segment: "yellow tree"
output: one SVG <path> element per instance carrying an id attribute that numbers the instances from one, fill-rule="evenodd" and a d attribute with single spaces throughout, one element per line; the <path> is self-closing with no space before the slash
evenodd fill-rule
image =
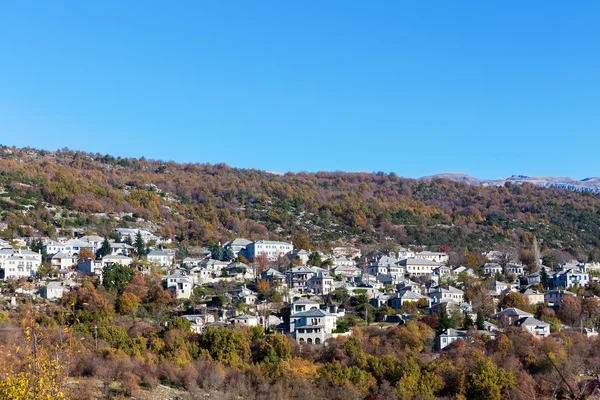
<path id="1" fill-rule="evenodd" d="M 79 252 L 78 259 L 80 261 L 86 261 L 89 259 L 95 260 L 96 257 L 93 251 L 89 250 L 91 249 L 84 248 Z"/>
<path id="2" fill-rule="evenodd" d="M 56 341 L 52 342 L 47 334 L 48 330 L 42 330 L 35 320 L 33 310 L 29 309 L 21 322 L 21 328 L 24 334 L 24 345 L 13 348 L 0 347 L 0 353 L 5 355 L 4 362 L 0 363 L 0 398 L 8 400 L 51 400 L 68 398 L 65 386 L 68 375 L 70 363 L 74 354 L 81 350 L 81 345 L 68 329 L 61 330 Z"/>
<path id="3" fill-rule="evenodd" d="M 138 310 L 140 306 L 141 302 L 140 298 L 134 294 L 129 292 L 125 292 L 118 298 L 118 307 L 119 311 L 122 315 L 131 314 L 133 320 L 135 318 L 135 314 Z"/>

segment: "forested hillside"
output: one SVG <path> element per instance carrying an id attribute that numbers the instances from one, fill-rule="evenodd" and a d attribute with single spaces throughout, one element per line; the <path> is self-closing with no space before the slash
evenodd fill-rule
<path id="1" fill-rule="evenodd" d="M 0 199 L 1 219 L 8 224 L 3 236 L 30 235 L 38 232 L 54 236 L 58 227 L 82 227 L 104 233 L 118 226 L 148 225 L 162 235 L 176 238 L 185 244 L 194 245 L 210 239 L 226 240 L 234 237 L 290 239 L 295 232 L 308 231 L 314 245 L 325 248 L 335 243 L 374 244 L 382 245 L 389 241 L 406 244 L 482 249 L 504 244 L 526 245 L 535 234 L 543 247 L 564 249 L 583 259 L 595 258 L 600 236 L 600 199 L 597 195 L 528 185 L 497 187 L 481 187 L 438 179 L 427 182 L 400 178 L 396 174 L 324 172 L 277 175 L 256 170 L 235 169 L 223 164 L 184 164 L 92 154 L 65 149 L 53 152 L 2 146 L 0 150 Z"/>

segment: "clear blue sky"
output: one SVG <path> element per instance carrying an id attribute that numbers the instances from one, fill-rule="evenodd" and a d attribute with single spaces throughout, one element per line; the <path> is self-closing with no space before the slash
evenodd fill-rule
<path id="1" fill-rule="evenodd" d="M 599 176 L 600 122 L 600 2 L 530 1 L 415 2 L 399 1 L 96 1 L 71 1 L 13 1 L 0 3 L 0 144 L 55 149 L 62 147 L 125 156 L 192 162 L 225 162 L 232 166 L 277 171 L 393 171 L 402 176 L 415 177 L 441 172 L 463 172 L 486 179 L 516 174 L 539 175 Z"/>

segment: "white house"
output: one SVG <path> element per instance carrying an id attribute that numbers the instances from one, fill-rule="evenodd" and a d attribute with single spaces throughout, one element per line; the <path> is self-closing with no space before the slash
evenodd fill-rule
<path id="1" fill-rule="evenodd" d="M 354 267 L 356 266 L 356 262 L 354 260 L 343 257 L 335 257 L 332 259 L 333 265 L 333 267 Z"/>
<path id="2" fill-rule="evenodd" d="M 448 262 L 449 258 L 448 254 L 441 252 L 422 251 L 415 254 L 414 257 L 415 259 L 419 259 L 432 261 L 440 264 L 444 264 Z"/>
<path id="3" fill-rule="evenodd" d="M 489 275 L 503 274 L 503 270 L 502 268 L 499 264 L 495 263 L 485 263 L 482 267 L 483 273 Z"/>
<path id="4" fill-rule="evenodd" d="M 80 251 L 84 249 L 87 249 L 95 253 L 96 249 L 95 244 L 84 241 L 77 239 L 72 239 L 62 242 L 48 241 L 45 246 L 47 254 L 63 253 L 76 258 Z"/>
<path id="5" fill-rule="evenodd" d="M 227 242 L 222 247 L 227 250 L 231 250 L 235 258 L 241 255 L 242 256 L 247 257 L 247 246 L 252 243 L 251 241 L 246 239 L 241 238 L 237 238 Z"/>
<path id="6" fill-rule="evenodd" d="M 161 250 L 153 249 L 147 254 L 146 258 L 148 262 L 165 267 L 172 266 L 174 259 L 173 255 Z"/>
<path id="7" fill-rule="evenodd" d="M 41 265 L 41 255 L 31 251 L 25 250 L 3 249 L 0 252 L 0 266 L 4 271 L 4 279 L 17 279 L 37 276 L 36 275 L 38 270 Z"/>
<path id="8" fill-rule="evenodd" d="M 460 303 L 464 302 L 464 292 L 457 288 L 451 286 L 447 286 L 443 287 L 441 286 L 432 290 L 429 295 L 433 303 L 440 303 L 444 301 L 450 300 L 455 302 Z"/>
<path id="9" fill-rule="evenodd" d="M 438 261 L 434 261 L 427 258 L 409 258 L 409 259 L 400 260 L 400 264 L 405 268 L 406 272 L 411 276 L 432 275 L 434 271 L 444 264 Z"/>
<path id="10" fill-rule="evenodd" d="M 463 330 L 449 329 L 445 329 L 441 334 L 436 337 L 436 341 L 435 345 L 438 350 L 442 350 L 451 344 L 459 340 L 467 340 L 468 335 L 467 331 Z"/>
<path id="11" fill-rule="evenodd" d="M 410 290 L 404 290 L 404 291 L 397 293 L 392 294 L 389 299 L 390 306 L 396 310 L 401 310 L 403 304 L 408 302 L 411 303 L 416 303 L 422 300 L 427 300 L 427 307 L 431 306 L 430 305 L 430 299 L 427 297 Z"/>
<path id="12" fill-rule="evenodd" d="M 251 243 L 246 247 L 249 260 L 253 261 L 257 257 L 263 254 L 265 254 L 269 261 L 275 261 L 281 256 L 283 256 L 290 252 L 294 249 L 292 243 L 274 241 L 260 240 L 255 242 Z"/>
<path id="13" fill-rule="evenodd" d="M 368 274 L 376 276 L 382 274 L 390 274 L 392 269 L 396 270 L 399 266 L 398 265 L 398 260 L 394 258 L 386 256 L 380 256 L 374 260 L 368 265 L 367 270 Z"/>
<path id="14" fill-rule="evenodd" d="M 490 290 L 492 290 L 496 295 L 500 295 L 503 292 L 508 289 L 510 289 L 511 285 L 507 283 L 495 280 L 490 284 Z"/>
<path id="15" fill-rule="evenodd" d="M 290 317 L 290 325 L 289 332 L 299 343 L 322 344 L 331 336 L 336 327 L 337 315 L 320 309 L 309 302 L 296 302 L 291 304 L 292 313 Z M 297 311 L 297 309 L 309 308 L 305 311 Z"/>
<path id="16" fill-rule="evenodd" d="M 397 258 L 400 260 L 410 258 L 415 258 L 415 252 L 409 249 L 405 248 L 400 248 L 397 252 Z"/>
<path id="17" fill-rule="evenodd" d="M 163 277 L 163 279 L 165 282 L 166 289 L 171 291 L 175 294 L 177 298 L 182 298 L 187 299 L 191 297 L 193 286 L 192 280 L 188 277 L 184 275 L 180 274 L 174 274 Z"/>
<path id="18" fill-rule="evenodd" d="M 131 257 L 126 256 L 122 255 L 107 255 L 102 258 L 101 261 L 103 265 L 118 264 L 128 266 L 133 264 L 133 258 Z"/>
<path id="19" fill-rule="evenodd" d="M 40 290 L 40 295 L 44 298 L 49 300 L 62 298 L 63 294 L 71 289 L 66 282 L 50 282 L 46 285 L 41 287 Z"/>
<path id="20" fill-rule="evenodd" d="M 254 327 L 259 325 L 258 317 L 250 315 L 244 314 L 242 315 L 241 315 L 231 319 L 232 324 L 238 324 L 245 325 L 250 327 Z"/>
<path id="21" fill-rule="evenodd" d="M 317 295 L 326 295 L 334 290 L 333 285 L 334 279 L 327 274 L 323 273 L 317 273 L 309 279 L 306 283 L 308 291 L 313 293 Z"/>
<path id="22" fill-rule="evenodd" d="M 50 258 L 51 262 L 51 265 L 59 269 L 67 269 L 73 267 L 77 262 L 77 257 L 65 252 L 60 252 L 55 254 Z"/>
<path id="23" fill-rule="evenodd" d="M 521 327 L 535 336 L 544 337 L 548 336 L 550 333 L 550 324 L 539 320 L 533 317 L 524 317 L 517 320 L 514 325 L 518 327 Z"/>
<path id="24" fill-rule="evenodd" d="M 134 250 L 134 247 L 125 243 L 118 243 L 112 242 L 114 243 L 110 243 L 111 249 L 111 254 L 114 255 L 119 255 L 128 256 L 132 254 Z"/>

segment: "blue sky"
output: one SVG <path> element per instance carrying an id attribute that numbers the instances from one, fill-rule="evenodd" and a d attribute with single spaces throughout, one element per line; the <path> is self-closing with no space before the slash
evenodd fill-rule
<path id="1" fill-rule="evenodd" d="M 504 177 L 513 174 L 570 176 L 577 178 L 600 175 L 597 152 L 600 144 L 600 46 L 600 2 L 507 1 L 503 2 L 307 1 L 299 2 L 229 1 L 173 1 L 109 1 L 3 2 L 0 6 L 0 144 L 55 149 L 64 147 L 116 155 L 189 162 L 225 162 L 232 166 L 277 171 L 385 171 L 412 178 L 440 172 L 464 172 L 482 178 Z"/>

